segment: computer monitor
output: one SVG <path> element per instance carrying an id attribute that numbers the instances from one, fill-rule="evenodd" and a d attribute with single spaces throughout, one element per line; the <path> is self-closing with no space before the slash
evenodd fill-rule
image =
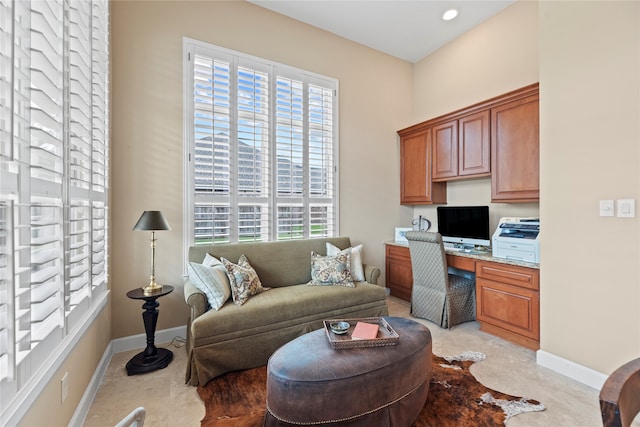
<path id="1" fill-rule="evenodd" d="M 452 243 L 456 246 L 468 247 L 472 247 L 476 245 L 485 246 L 490 246 L 491 240 L 489 225 L 489 210 L 488 206 L 438 206 L 437 213 L 438 231 L 441 235 L 444 242 Z"/>

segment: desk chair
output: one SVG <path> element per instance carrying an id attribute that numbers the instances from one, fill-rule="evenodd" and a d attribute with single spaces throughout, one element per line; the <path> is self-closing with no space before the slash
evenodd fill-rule
<path id="1" fill-rule="evenodd" d="M 606 380 L 599 394 L 601 413 L 604 427 L 629 427 L 640 410 L 640 358 L 637 358 L 616 369 Z"/>
<path id="2" fill-rule="evenodd" d="M 413 284 L 411 306 L 411 315 L 432 321 L 444 329 L 468 321 L 475 320 L 476 316 L 475 291 L 475 279 L 469 279 L 459 276 L 448 274 L 448 268 L 442 238 L 439 233 L 410 231 L 405 234 L 409 245 L 413 275 Z"/>

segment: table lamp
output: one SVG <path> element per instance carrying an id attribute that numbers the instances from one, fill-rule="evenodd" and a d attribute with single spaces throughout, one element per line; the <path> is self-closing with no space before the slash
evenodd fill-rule
<path id="1" fill-rule="evenodd" d="M 133 228 L 134 231 L 151 231 L 151 272 L 150 281 L 147 286 L 142 288 L 145 295 L 151 294 L 162 289 L 162 286 L 157 284 L 155 280 L 155 231 L 167 230 L 171 230 L 170 226 L 160 211 L 144 211 L 139 219 Z"/>

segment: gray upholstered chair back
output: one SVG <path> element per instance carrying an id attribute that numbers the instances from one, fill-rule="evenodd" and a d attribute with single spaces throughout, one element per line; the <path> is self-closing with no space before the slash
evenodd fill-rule
<path id="1" fill-rule="evenodd" d="M 423 285 L 436 290 L 446 291 L 448 278 L 446 255 L 440 233 L 419 231 L 411 231 L 406 233 L 411 255 L 414 280 L 417 272 L 420 283 L 424 281 Z"/>
<path id="2" fill-rule="evenodd" d="M 449 275 L 445 252 L 441 235 L 437 233 L 420 231 L 411 231 L 406 233 L 410 251 L 413 275 L 413 283 L 411 303 L 411 314 L 417 317 L 424 318 L 433 322 L 444 328 L 447 328 L 456 324 L 475 319 L 475 280 L 468 279 L 460 276 Z"/>
<path id="3" fill-rule="evenodd" d="M 447 316 L 446 309 L 447 273 L 446 257 L 443 246 L 441 235 L 437 233 L 412 231 L 406 233 L 410 251 L 413 275 L 413 284 L 411 304 L 411 311 L 412 315 L 430 320 L 441 326 L 445 323 Z"/>

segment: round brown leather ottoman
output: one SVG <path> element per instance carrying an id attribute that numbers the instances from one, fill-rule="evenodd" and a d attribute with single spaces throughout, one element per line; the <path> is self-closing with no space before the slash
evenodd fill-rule
<path id="1" fill-rule="evenodd" d="M 268 361 L 266 426 L 323 425 L 362 426 L 410 426 L 418 416 L 427 398 L 431 369 L 432 345 L 430 332 L 428 328 L 412 320 L 394 317 L 384 317 L 399 335 L 398 345 L 380 347 L 333 349 L 323 328 L 304 335 L 284 345 L 273 354 Z"/>

